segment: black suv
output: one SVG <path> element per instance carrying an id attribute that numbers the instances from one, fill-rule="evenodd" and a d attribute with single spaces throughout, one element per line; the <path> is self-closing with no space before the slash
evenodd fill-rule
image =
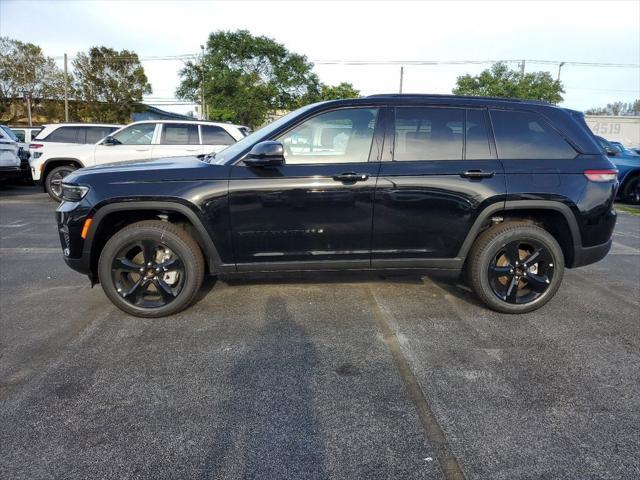
<path id="1" fill-rule="evenodd" d="M 333 270 L 421 270 L 458 275 L 464 272 L 477 295 L 492 309 L 513 314 L 537 309 L 551 299 L 560 285 L 565 267 L 576 267 L 599 261 L 609 252 L 616 216 L 613 205 L 617 184 L 615 168 L 594 139 L 580 113 L 538 102 L 491 98 L 421 95 L 386 95 L 313 104 L 292 112 L 213 156 L 177 158 L 81 169 L 66 177 L 57 218 L 65 262 L 100 284 L 113 303 L 130 314 L 147 317 L 167 316 L 188 306 L 197 294 L 205 273 L 221 276 L 243 272 Z"/>

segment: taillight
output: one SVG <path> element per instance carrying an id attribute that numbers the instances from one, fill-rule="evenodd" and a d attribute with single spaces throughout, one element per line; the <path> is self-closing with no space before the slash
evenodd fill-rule
<path id="1" fill-rule="evenodd" d="M 608 170 L 588 170 L 584 171 L 584 175 L 586 176 L 589 181 L 596 182 L 607 182 L 616 181 L 618 172 L 617 170 L 606 169 Z"/>
<path id="2" fill-rule="evenodd" d="M 30 149 L 36 149 L 41 148 L 45 145 L 36 143 L 31 143 L 29 146 Z"/>

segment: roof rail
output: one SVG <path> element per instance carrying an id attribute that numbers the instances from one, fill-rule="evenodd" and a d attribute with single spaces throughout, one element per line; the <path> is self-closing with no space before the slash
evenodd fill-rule
<path id="1" fill-rule="evenodd" d="M 462 95 L 444 94 L 422 94 L 404 93 L 402 94 L 394 93 L 392 94 L 375 94 L 367 96 L 366 98 L 397 97 L 439 98 L 452 98 L 463 99 L 486 100 L 510 102 L 531 103 L 550 105 L 549 102 L 540 100 L 505 97 L 483 96 Z"/>

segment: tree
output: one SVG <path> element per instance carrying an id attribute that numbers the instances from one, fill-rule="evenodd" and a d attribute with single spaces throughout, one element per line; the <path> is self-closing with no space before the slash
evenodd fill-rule
<path id="1" fill-rule="evenodd" d="M 518 71 L 509 69 L 505 63 L 496 63 L 489 69 L 485 70 L 476 76 L 466 75 L 457 78 L 456 86 L 452 91 L 456 95 L 491 96 L 541 100 L 556 104 L 564 100 L 561 95 L 564 91 L 561 82 L 553 79 L 550 73 L 546 72 L 522 73 Z"/>
<path id="2" fill-rule="evenodd" d="M 44 56 L 41 48 L 31 43 L 26 43 L 6 37 L 0 37 L 0 109 L 6 114 L 2 116 L 9 122 L 15 121 L 22 114 L 17 109 L 16 99 L 26 98 L 40 100 L 62 99 L 64 90 L 64 74 L 56 65 L 52 58 Z"/>
<path id="3" fill-rule="evenodd" d="M 152 90 L 136 52 L 125 50 L 119 51 L 106 47 L 92 47 L 88 53 L 79 53 L 73 62 L 75 77 L 75 87 L 77 99 L 87 103 L 82 109 L 81 116 L 105 122 L 116 122 L 125 123 L 129 121 L 132 112 L 137 108 L 136 104 L 142 101 L 144 94 L 150 94 Z"/>
<path id="4" fill-rule="evenodd" d="M 589 109 L 584 113 L 591 115 L 618 115 L 625 116 L 640 115 L 640 99 L 637 99 L 633 102 L 626 103 L 619 101 L 607 104 L 606 107 L 600 107 Z"/>
<path id="5" fill-rule="evenodd" d="M 360 95 L 360 91 L 355 88 L 351 83 L 345 82 L 340 83 L 340 84 L 333 86 L 325 84 L 320 84 L 319 89 L 309 93 L 309 94 L 302 99 L 301 106 L 310 103 L 321 101 L 350 98 L 358 98 Z"/>
<path id="6" fill-rule="evenodd" d="M 191 100 L 200 104 L 200 90 L 202 85 L 210 119 L 235 121 L 255 128 L 262 124 L 269 113 L 296 108 L 306 98 L 321 91 L 319 79 L 312 71 L 313 64 L 309 62 L 305 56 L 290 52 L 282 45 L 270 38 L 251 35 L 246 29 L 233 32 L 221 31 L 210 34 L 203 57 L 200 61 L 189 61 L 180 72 L 181 82 L 176 93 L 178 97 Z"/>

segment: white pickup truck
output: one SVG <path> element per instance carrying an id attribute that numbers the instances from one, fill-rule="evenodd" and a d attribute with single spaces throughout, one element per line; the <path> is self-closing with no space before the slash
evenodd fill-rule
<path id="1" fill-rule="evenodd" d="M 56 201 L 60 201 L 62 179 L 76 169 L 89 166 L 132 160 L 148 160 L 166 157 L 195 156 L 219 151 L 245 137 L 248 128 L 238 125 L 201 121 L 163 120 L 152 120 L 132 123 L 116 131 L 94 144 L 74 145 L 63 145 L 47 144 L 43 150 L 37 148 L 38 139 L 30 146 L 31 155 L 30 164 L 34 180 L 42 182 L 45 191 Z"/>

